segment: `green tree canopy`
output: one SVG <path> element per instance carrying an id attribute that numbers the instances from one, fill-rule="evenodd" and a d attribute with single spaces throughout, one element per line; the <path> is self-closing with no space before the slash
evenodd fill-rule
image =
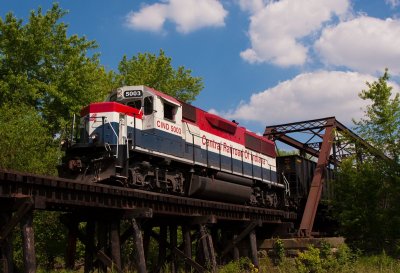
<path id="1" fill-rule="evenodd" d="M 354 242 L 357 246 L 369 251 L 380 251 L 384 249 L 392 252 L 399 251 L 397 243 L 400 238 L 400 217 L 399 213 L 400 183 L 398 159 L 399 152 L 400 106 L 398 93 L 393 94 L 392 89 L 388 83 L 390 77 L 386 69 L 384 73 L 378 80 L 371 83 L 367 83 L 368 89 L 362 91 L 359 95 L 361 99 L 371 102 L 365 109 L 364 116 L 360 121 L 355 121 L 356 129 L 360 136 L 393 160 L 392 165 L 378 157 L 368 156 L 361 161 L 357 158 L 350 158 L 342 162 L 335 186 L 335 211 L 345 236 Z"/>
<path id="2" fill-rule="evenodd" d="M 58 146 L 49 132 L 47 127 L 44 121 L 34 108 L 24 105 L 12 106 L 5 104 L 0 108 L 0 122 L 1 126 L 0 131 L 0 168 L 11 169 L 28 172 L 51 175 L 56 175 L 56 165 L 61 154 Z"/>
<path id="3" fill-rule="evenodd" d="M 125 55 L 119 65 L 119 72 L 118 81 L 119 85 L 145 85 L 154 88 L 181 100 L 188 102 L 192 102 L 203 88 L 203 80 L 199 77 L 193 77 L 190 70 L 180 66 L 176 69 L 174 69 L 171 63 L 171 58 L 166 56 L 163 50 L 160 50 L 159 55 L 147 53 L 140 53 L 129 60 Z"/>
<path id="4" fill-rule="evenodd" d="M 400 145 L 399 141 L 400 137 L 400 102 L 399 93 L 392 94 L 392 87 L 387 84 L 390 77 L 387 68 L 381 78 L 371 84 L 367 82 L 368 90 L 363 90 L 359 95 L 361 99 L 371 101 L 371 104 L 366 107 L 365 112 L 365 117 L 359 121 L 355 121 L 357 131 L 359 132 L 362 137 L 393 159 L 397 161 L 399 152 Z"/>
<path id="5" fill-rule="evenodd" d="M 0 104 L 25 104 L 34 107 L 46 121 L 53 134 L 59 133 L 73 113 L 78 113 L 83 106 L 94 100 L 102 100 L 111 88 L 111 74 L 106 72 L 103 66 L 99 65 L 99 59 L 97 54 L 88 57 L 89 53 L 98 46 L 95 42 L 76 35 L 67 36 L 68 25 L 58 21 L 67 13 L 61 9 L 55 3 L 52 8 L 43 14 L 41 9 L 31 12 L 29 21 L 25 24 L 11 13 L 6 14 L 5 19 L 0 18 Z"/>

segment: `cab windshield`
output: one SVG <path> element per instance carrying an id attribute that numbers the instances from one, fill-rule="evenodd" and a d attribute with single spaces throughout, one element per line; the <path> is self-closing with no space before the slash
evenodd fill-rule
<path id="1" fill-rule="evenodd" d="M 142 100 L 135 100 L 133 101 L 129 101 L 127 104 L 127 106 L 133 107 L 134 108 L 140 110 L 142 106 Z"/>
<path id="2" fill-rule="evenodd" d="M 147 96 L 149 97 L 145 97 L 144 100 L 140 99 L 134 100 L 130 100 L 127 102 L 125 102 L 126 105 L 134 108 L 138 110 L 143 110 L 145 115 L 149 115 L 153 114 L 153 97 L 151 96 Z"/>

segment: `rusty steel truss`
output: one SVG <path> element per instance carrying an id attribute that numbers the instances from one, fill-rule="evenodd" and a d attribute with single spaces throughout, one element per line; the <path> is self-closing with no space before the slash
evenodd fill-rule
<path id="1" fill-rule="evenodd" d="M 310 237 L 322 191 L 324 179 L 324 171 L 327 167 L 334 168 L 345 158 L 352 155 L 356 155 L 359 160 L 362 160 L 365 155 L 370 155 L 377 156 L 389 162 L 393 161 L 382 153 L 372 146 L 333 117 L 324 118 L 304 121 L 284 124 L 271 126 L 267 126 L 264 133 L 264 137 L 284 143 L 299 150 L 301 156 L 310 155 L 316 159 L 317 163 L 299 229 L 297 234 L 301 237 Z"/>

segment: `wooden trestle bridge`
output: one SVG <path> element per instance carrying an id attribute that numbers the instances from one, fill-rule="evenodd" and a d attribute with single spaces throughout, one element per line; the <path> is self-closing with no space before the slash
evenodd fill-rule
<path id="1" fill-rule="evenodd" d="M 214 271 L 217 263 L 215 250 L 219 250 L 218 259 L 240 256 L 238 245 L 247 240 L 251 251 L 250 256 L 254 264 L 258 266 L 256 230 L 268 226 L 270 235 L 281 225 L 293 221 L 298 215 L 283 211 L 210 201 L 200 200 L 145 191 L 98 184 L 87 184 L 65 179 L 0 170 L 0 222 L 1 264 L 4 273 L 13 271 L 11 242 L 9 238 L 14 227 L 19 224 L 22 231 L 25 272 L 35 272 L 36 268 L 34 241 L 34 231 L 32 226 L 33 210 L 53 210 L 65 212 L 60 219 L 68 229 L 68 239 L 66 265 L 72 269 L 75 262 L 76 243 L 78 238 L 85 246 L 85 273 L 93 270 L 95 260 L 100 261 L 100 267 L 104 270 L 108 267 L 121 271 L 121 246 L 132 237 L 136 248 L 136 271 L 147 272 L 145 258 L 150 236 L 159 242 L 158 272 L 165 263 L 167 248 L 171 253 L 173 272 L 177 270 L 177 259 L 183 260 L 188 268 L 192 268 L 198 272 Z M 177 229 L 179 225 L 183 232 L 183 247 L 177 246 Z M 192 242 L 197 242 L 199 249 L 196 262 L 193 258 Z M 82 232 L 77 228 L 80 222 L 86 222 L 86 231 Z M 129 228 L 121 230 L 121 221 L 129 221 Z M 159 233 L 154 232 L 153 227 L 159 227 Z M 170 231 L 167 239 L 167 227 Z M 225 229 L 229 232 L 217 232 Z"/>

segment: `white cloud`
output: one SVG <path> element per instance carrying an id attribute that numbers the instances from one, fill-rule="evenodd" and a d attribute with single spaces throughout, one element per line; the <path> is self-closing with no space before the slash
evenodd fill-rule
<path id="1" fill-rule="evenodd" d="M 363 110 L 360 109 L 367 103 L 358 97 L 358 93 L 363 89 L 367 89 L 366 82 L 372 82 L 378 79 L 370 75 L 353 72 L 331 71 L 320 71 L 317 72 L 301 74 L 290 80 L 282 82 L 277 85 L 262 92 L 252 95 L 249 102 L 243 102 L 234 110 L 227 113 L 219 113 L 229 119 L 234 119 L 244 121 L 256 121 L 263 125 L 269 125 L 313 119 L 334 116 L 341 122 L 349 126 L 352 125 L 351 118 L 358 119 L 363 116 Z M 392 83 L 390 85 L 395 85 L 394 90 L 399 90 L 399 86 Z"/>
<path id="2" fill-rule="evenodd" d="M 130 12 L 127 16 L 127 22 L 128 26 L 136 29 L 154 31 L 161 31 L 164 23 L 166 19 L 167 10 L 166 5 L 160 4 L 153 4 L 155 5 L 147 6 L 143 7 L 139 12 Z"/>
<path id="3" fill-rule="evenodd" d="M 128 26 L 134 29 L 145 30 L 156 32 L 162 31 L 166 21 L 170 21 L 176 25 L 176 31 L 183 33 L 188 33 L 204 27 L 219 27 L 225 25 L 224 20 L 228 13 L 224 8 L 221 3 L 216 0 L 169 0 L 151 5 L 144 6 L 139 11 L 128 13 L 126 21 Z"/>
<path id="4" fill-rule="evenodd" d="M 400 74 L 400 20 L 387 19 L 385 20 L 364 16 L 362 16 L 349 21 L 344 22 L 332 27 L 324 29 L 320 38 L 315 44 L 315 48 L 327 65 L 344 66 L 359 71 L 368 73 L 383 72 L 385 68 L 389 68 L 390 74 Z"/>
<path id="5" fill-rule="evenodd" d="M 385 3 L 389 5 L 393 8 L 397 7 L 400 3 L 400 0 L 385 0 Z"/>
<path id="6" fill-rule="evenodd" d="M 308 48 L 299 41 L 307 37 L 317 31 L 320 30 L 323 24 L 332 20 L 335 16 L 343 16 L 349 11 L 350 7 L 349 0 L 292 0 L 268 1 L 261 9 L 260 7 L 263 1 L 252 0 L 245 5 L 243 0 L 239 2 L 241 8 L 246 11 L 254 11 L 250 19 L 249 36 L 250 37 L 251 47 L 241 52 L 241 57 L 246 60 L 252 63 L 257 62 L 270 62 L 283 67 L 294 65 L 303 65 L 307 60 Z"/>
<path id="7" fill-rule="evenodd" d="M 239 5 L 242 10 L 245 11 L 252 13 L 255 13 L 264 8 L 265 3 L 266 4 L 264 0 L 239 0 Z"/>

